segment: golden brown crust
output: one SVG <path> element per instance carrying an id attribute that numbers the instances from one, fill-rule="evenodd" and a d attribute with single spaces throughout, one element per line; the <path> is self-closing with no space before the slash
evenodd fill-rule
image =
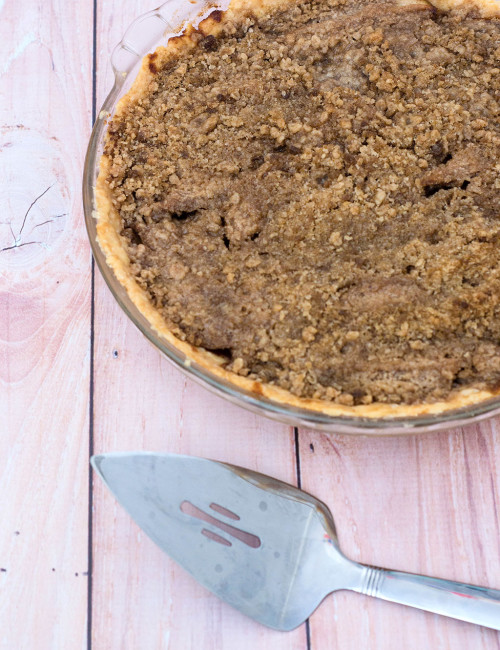
<path id="1" fill-rule="evenodd" d="M 376 418 L 410 417 L 435 414 L 472 405 L 497 396 L 498 392 L 473 389 L 467 389 L 453 395 L 449 400 L 431 403 L 415 404 L 392 404 L 378 403 L 350 406 L 320 400 L 300 398 L 283 389 L 240 376 L 221 367 L 219 358 L 206 350 L 195 347 L 173 335 L 157 310 L 150 302 L 145 291 L 137 283 L 130 270 L 130 264 L 120 232 L 121 228 L 120 218 L 112 203 L 109 189 L 105 181 L 109 173 L 110 160 L 104 154 L 96 188 L 98 241 L 119 282 L 124 286 L 132 302 L 147 319 L 157 333 L 187 357 L 187 366 L 194 362 L 217 377 L 257 396 L 263 396 L 282 404 L 311 410 L 333 416 L 350 416 Z M 250 16 L 259 17 L 267 14 L 276 8 L 284 6 L 283 0 L 235 0 L 226 12 L 215 11 L 199 25 L 197 30 L 188 24 L 183 35 L 170 40 L 166 47 L 160 48 L 153 54 L 145 57 L 141 70 L 130 91 L 119 102 L 115 115 L 120 116 L 127 106 L 138 101 L 154 80 L 157 69 L 195 48 L 200 36 L 217 35 L 232 25 L 237 26 Z M 496 5 L 495 0 L 483 0 L 484 11 L 491 11 L 491 1 Z M 429 6 L 423 2 L 419 3 L 410 3 Z M 400 4 L 408 4 L 403 0 Z"/>
<path id="2" fill-rule="evenodd" d="M 435 7 L 441 11 L 448 11 L 460 9 L 467 11 L 474 9 L 478 11 L 479 15 L 485 18 L 500 17 L 500 4 L 499 0 L 430 0 L 430 3 Z"/>

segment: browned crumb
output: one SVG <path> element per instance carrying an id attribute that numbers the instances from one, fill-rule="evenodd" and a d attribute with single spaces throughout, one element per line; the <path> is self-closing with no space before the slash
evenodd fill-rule
<path id="1" fill-rule="evenodd" d="M 377 402 L 408 403 L 439 400 L 464 387 L 489 388 L 500 386 L 500 123 L 500 21 L 462 13 L 441 14 L 430 8 L 320 0 L 292 5 L 269 17 L 201 39 L 195 50 L 161 67 L 153 55 L 148 64 L 155 75 L 148 92 L 111 122 L 105 153 L 111 162 L 107 184 L 120 216 L 134 275 L 177 337 L 222 355 L 228 370 L 287 389 L 296 395 L 353 404 Z"/>

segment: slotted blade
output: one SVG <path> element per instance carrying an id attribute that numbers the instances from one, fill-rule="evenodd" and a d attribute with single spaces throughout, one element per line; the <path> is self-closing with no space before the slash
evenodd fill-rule
<path id="1" fill-rule="evenodd" d="M 297 498 L 302 493 L 294 488 L 247 470 L 200 458 L 176 455 L 147 453 L 116 453 L 93 456 L 92 465 L 121 504 L 153 541 L 202 584 L 221 598 L 247 615 L 271 627 L 279 629 L 291 629 L 303 622 L 328 592 L 313 585 L 311 593 L 298 604 L 292 602 L 291 592 L 298 573 L 307 563 L 304 559 L 304 541 L 306 536 L 321 540 L 325 531 L 315 505 Z M 283 486 L 285 493 L 279 495 L 273 492 L 273 485 Z"/>

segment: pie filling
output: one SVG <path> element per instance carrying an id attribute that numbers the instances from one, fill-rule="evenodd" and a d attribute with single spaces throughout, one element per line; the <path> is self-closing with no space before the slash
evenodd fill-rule
<path id="1" fill-rule="evenodd" d="M 193 30 L 188 37 L 196 45 L 171 57 L 149 56 L 150 81 L 110 122 L 104 156 L 107 162 L 103 182 L 119 222 L 132 274 L 175 337 L 218 355 L 224 368 L 246 378 L 287 390 L 297 396 L 350 405 L 378 403 L 411 404 L 444 400 L 465 389 L 500 390 L 500 20 L 461 10 L 441 13 L 429 6 L 316 0 L 288 4 L 264 17 L 227 22 L 216 36 Z"/>

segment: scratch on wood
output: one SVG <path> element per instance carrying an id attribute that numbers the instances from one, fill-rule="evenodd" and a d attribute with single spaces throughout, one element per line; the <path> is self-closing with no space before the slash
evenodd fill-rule
<path id="1" fill-rule="evenodd" d="M 21 248 L 21 247 L 30 245 L 34 244 L 43 245 L 42 242 L 36 241 L 30 241 L 32 242 L 16 243 L 13 245 L 0 249 L 0 252 L 3 252 L 17 248 Z"/>
<path id="2" fill-rule="evenodd" d="M 55 184 L 56 183 L 53 183 L 43 192 L 38 196 L 35 199 L 30 205 L 26 213 L 25 213 L 23 221 L 17 240 L 19 240 L 22 235 L 27 219 L 28 216 L 32 209 L 36 204 Z"/>
<path id="3" fill-rule="evenodd" d="M 327 438 L 327 442 L 328 446 L 330 446 L 339 459 L 342 459 L 341 453 L 339 451 L 333 441 L 329 438 Z"/>
<path id="4" fill-rule="evenodd" d="M 25 246 L 36 244 L 43 246 L 43 242 L 37 241 L 21 242 L 21 238 L 29 215 L 33 208 L 44 195 L 46 195 L 55 184 L 54 182 L 32 201 L 32 202 L 24 215 L 21 227 L 17 236 L 15 234 L 12 227 L 12 223 L 8 222 L 9 227 L 13 238 L 13 244 L 9 246 L 1 248 L 0 252 L 4 252 Z M 51 222 L 57 219 L 67 216 L 67 213 L 57 215 L 39 224 L 37 224 L 32 228 L 31 233 L 36 228 Z"/>
<path id="5" fill-rule="evenodd" d="M 67 213 L 63 213 L 65 214 L 56 215 L 49 219 L 39 224 L 36 224 L 33 228 L 32 230 L 35 230 L 34 229 L 53 222 L 54 220 L 67 216 Z"/>

